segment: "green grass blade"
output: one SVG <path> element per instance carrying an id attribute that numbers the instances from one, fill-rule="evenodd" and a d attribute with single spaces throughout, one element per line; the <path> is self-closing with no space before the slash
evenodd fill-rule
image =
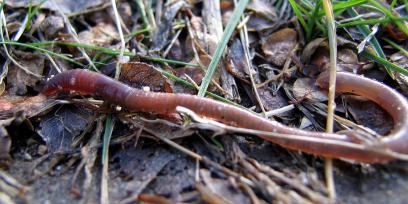
<path id="1" fill-rule="evenodd" d="M 342 10 L 350 8 L 363 4 L 367 2 L 367 0 L 350 0 L 348 1 L 340 1 L 333 4 L 333 11 L 337 13 L 337 15 L 341 14 L 336 12 Z M 322 10 L 319 12 L 319 16 L 324 16 L 325 14 L 324 10 Z"/>
<path id="2" fill-rule="evenodd" d="M 289 2 L 291 5 L 294 12 L 297 17 L 298 20 L 303 27 L 305 29 L 306 33 L 310 33 L 309 28 L 303 17 L 302 13 L 299 7 L 301 5 L 299 5 L 293 0 L 289 0 Z"/>
<path id="3" fill-rule="evenodd" d="M 379 58 L 385 59 L 386 57 L 383 51 L 381 46 L 375 36 L 372 38 L 369 43 L 373 46 L 375 53 Z M 370 28 L 366 25 L 357 25 L 358 30 L 362 33 L 364 37 L 367 37 L 371 32 Z M 359 15 L 355 9 L 351 8 L 347 9 L 348 14 L 352 17 L 358 16 Z M 390 69 L 393 69 L 387 65 L 385 67 L 389 75 L 390 74 L 391 76 L 391 73 Z M 382 63 L 383 65 L 385 64 L 383 63 Z"/>
<path id="4" fill-rule="evenodd" d="M 3 41 L 5 42 L 0 42 L 0 44 L 12 45 L 17 46 L 23 47 L 35 50 L 60 58 L 70 62 L 79 66 L 84 66 L 84 65 L 80 63 L 75 60 L 68 57 L 64 55 L 53 52 L 46 49 L 45 49 L 28 44 L 11 41 Z"/>
<path id="5" fill-rule="evenodd" d="M 50 41 L 46 41 L 44 42 L 30 43 L 29 45 L 35 46 L 39 46 L 39 47 L 43 46 L 58 45 L 74 47 L 81 47 L 81 48 L 94 50 L 102 53 L 116 56 L 120 54 L 120 51 L 115 49 L 110 48 L 106 48 L 88 44 L 85 44 L 73 42 L 66 42 Z M 197 67 L 200 65 L 180 61 L 155 57 L 149 57 L 139 56 L 139 57 L 144 59 L 149 60 L 156 62 L 172 64 L 179 65 L 189 66 L 193 67 Z M 126 52 L 125 51 L 124 56 L 129 56 L 134 58 L 135 54 L 130 52 Z"/>
<path id="6" fill-rule="evenodd" d="M 406 56 L 408 57 L 408 51 L 399 45 L 387 38 L 383 38 L 384 42 L 385 41 L 392 46 L 400 51 Z"/>
<path id="7" fill-rule="evenodd" d="M 108 114 L 106 118 L 105 125 L 105 129 L 103 137 L 102 157 L 102 164 L 105 162 L 108 155 L 109 146 L 113 130 L 114 124 L 114 119 L 113 119 L 111 114 Z"/>
<path id="8" fill-rule="evenodd" d="M 397 65 L 390 62 L 384 58 L 379 57 L 379 56 L 370 52 L 366 49 L 361 53 L 361 57 L 362 56 L 366 58 L 375 62 L 383 65 L 389 69 L 400 73 L 405 75 L 408 76 L 408 70 L 405 69 Z"/>

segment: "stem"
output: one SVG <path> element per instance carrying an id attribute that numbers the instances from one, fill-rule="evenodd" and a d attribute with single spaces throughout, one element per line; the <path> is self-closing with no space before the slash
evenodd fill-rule
<path id="1" fill-rule="evenodd" d="M 337 50 L 336 33 L 336 29 L 334 20 L 334 16 L 332 6 L 330 0 L 323 0 L 323 8 L 324 8 L 327 20 L 328 36 L 329 40 L 330 52 L 330 77 L 329 82 L 328 105 L 326 126 L 326 132 L 330 133 L 333 132 L 334 113 L 335 105 L 334 101 L 335 93 L 336 72 L 337 62 L 336 63 L 337 57 Z M 330 199 L 334 202 L 336 198 L 336 195 L 334 183 L 332 163 L 332 159 L 326 158 L 325 163 L 325 171 L 326 183 L 328 190 Z"/>

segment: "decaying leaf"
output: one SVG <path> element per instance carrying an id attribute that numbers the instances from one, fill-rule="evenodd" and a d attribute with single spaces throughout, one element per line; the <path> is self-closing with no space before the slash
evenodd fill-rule
<path id="1" fill-rule="evenodd" d="M 373 102 L 363 98 L 356 96 L 347 96 L 347 104 L 348 104 L 347 108 L 353 117 L 357 122 L 357 123 L 369 128 L 381 135 L 385 135 L 392 129 L 393 125 L 392 118 L 379 106 Z"/>
<path id="2" fill-rule="evenodd" d="M 127 184 L 126 191 L 130 193 L 135 196 L 139 195 L 150 182 L 155 179 L 161 170 L 171 161 L 175 159 L 175 155 L 165 149 L 160 147 L 143 148 L 137 147 L 139 148 L 130 148 L 119 152 L 112 157 L 115 158 L 119 161 L 120 169 L 122 173 L 122 178 L 130 181 Z"/>
<path id="3" fill-rule="evenodd" d="M 245 56 L 244 49 L 243 49 L 241 41 L 237 39 L 231 44 L 231 48 L 228 50 L 228 54 L 227 58 L 229 58 L 229 63 L 226 63 L 226 68 L 229 73 L 236 77 L 240 78 L 240 79 L 249 83 L 248 74 L 248 65 L 246 59 L 245 61 Z"/>
<path id="4" fill-rule="evenodd" d="M 164 17 L 158 25 L 158 27 L 154 35 L 153 34 L 153 38 L 152 43 L 153 41 L 152 49 L 155 50 L 162 50 L 164 47 L 169 41 L 169 37 L 171 33 L 172 29 L 172 22 L 176 16 L 180 9 L 188 5 L 183 1 L 177 1 L 170 4 L 166 4 L 166 8 L 165 10 Z"/>
<path id="5" fill-rule="evenodd" d="M 149 185 L 148 187 L 152 189 L 150 192 L 157 194 L 162 195 L 169 197 L 173 195 L 178 195 L 185 190 L 193 187 L 195 183 L 194 177 L 196 169 L 195 163 L 190 159 L 184 155 L 172 153 L 175 159 L 169 162 L 160 172 L 156 177 Z M 171 183 L 173 185 L 163 185 L 163 184 Z"/>
<path id="6" fill-rule="evenodd" d="M 274 6 L 272 6 L 272 2 L 264 0 L 255 0 L 248 4 L 247 9 L 252 11 L 252 14 L 250 19 L 248 23 L 247 24 L 249 30 L 261 31 L 261 35 L 263 30 L 270 28 L 275 25 L 278 18 L 276 11 Z"/>
<path id="7" fill-rule="evenodd" d="M 81 43 L 99 46 L 104 46 L 111 45 L 112 41 L 117 38 L 118 35 L 116 29 L 113 24 L 100 23 L 99 24 L 93 27 L 89 30 L 81 31 L 83 32 L 78 33 L 78 38 Z"/>
<path id="8" fill-rule="evenodd" d="M 361 67 L 362 67 L 359 62 L 357 54 L 352 51 L 351 49 L 339 49 L 338 54 L 338 65 L 337 67 L 338 71 L 345 71 L 352 72 L 356 73 L 359 72 Z"/>
<path id="9" fill-rule="evenodd" d="M 195 132 L 195 130 L 188 127 L 184 127 L 183 125 L 180 125 L 181 121 L 180 115 L 173 114 L 169 115 L 160 115 L 166 119 L 156 119 L 152 120 L 144 119 L 138 123 L 143 127 L 144 131 L 148 132 L 149 134 L 166 138 L 171 139 L 176 139 L 185 137 L 193 135 Z"/>
<path id="10" fill-rule="evenodd" d="M 200 85 L 205 73 L 204 72 L 202 69 L 192 68 L 186 67 L 184 68 L 179 68 L 174 70 L 176 76 L 187 81 L 191 81 L 192 80 L 195 84 Z M 177 83 L 175 83 L 174 86 L 174 92 L 177 93 L 186 93 L 195 94 L 198 92 L 197 91 L 190 88 L 186 88 L 186 87 L 181 85 Z"/>
<path id="11" fill-rule="evenodd" d="M 97 6 L 101 4 L 107 0 L 93 0 L 95 1 L 81 0 L 70 1 L 62 0 L 54 0 L 50 1 L 44 1 L 40 8 L 49 9 L 56 11 L 59 9 L 66 14 L 83 11 L 91 7 Z M 16 7 L 28 7 L 28 5 L 30 5 L 30 1 L 33 6 L 36 6 L 43 2 L 42 0 L 7 0 L 5 2 L 7 6 Z"/>
<path id="12" fill-rule="evenodd" d="M 190 20 L 191 28 L 191 36 L 189 35 L 186 40 L 186 50 L 193 58 L 194 55 L 194 50 L 196 50 L 198 59 L 194 58 L 191 63 L 199 63 L 205 66 L 209 65 L 211 61 L 210 51 L 214 51 L 216 49 L 218 37 L 213 34 L 207 33 L 205 29 L 202 25 L 204 24 L 203 19 L 199 17 L 193 15 Z M 218 72 L 214 78 L 219 79 L 219 74 Z"/>
<path id="13" fill-rule="evenodd" d="M 394 39 L 398 41 L 404 41 L 408 39 L 408 35 L 402 31 L 400 31 L 402 30 L 395 25 L 396 24 L 391 23 L 387 23 L 387 25 L 385 27 L 386 32 Z"/>
<path id="14" fill-rule="evenodd" d="M 44 65 L 45 61 L 44 56 L 38 53 L 27 52 L 17 51 L 12 52 L 17 56 L 18 56 L 19 62 L 22 66 L 30 72 L 37 76 L 32 76 L 34 75 L 28 73 L 20 67 L 14 64 L 10 65 L 8 70 L 7 79 L 12 79 L 7 81 L 8 88 L 7 90 L 9 94 L 14 95 L 24 95 L 27 91 L 27 87 L 35 88 L 33 87 L 42 79 L 38 77 L 43 74 Z"/>
<path id="15" fill-rule="evenodd" d="M 41 22 L 40 26 L 40 30 L 50 39 L 51 39 L 57 36 L 58 32 L 62 31 L 65 26 L 64 23 L 64 19 L 60 16 L 48 16 Z"/>
<path id="16" fill-rule="evenodd" d="M 329 63 L 330 61 L 329 52 L 327 48 L 325 47 L 318 47 L 313 54 L 310 61 L 310 65 L 313 65 L 309 68 L 313 70 L 303 70 L 304 73 L 308 73 L 308 75 L 315 75 L 318 73 L 325 72 L 323 71 L 328 70 Z"/>
<path id="17" fill-rule="evenodd" d="M 70 151 L 73 149 L 72 144 L 74 138 L 82 133 L 91 122 L 92 124 L 92 114 L 78 108 L 72 107 L 62 107 L 53 114 L 50 114 L 42 118 L 39 125 L 39 129 L 38 133 L 46 143 L 49 153 Z"/>
<path id="18" fill-rule="evenodd" d="M 324 41 L 327 39 L 323 38 L 316 38 L 307 44 L 305 48 L 303 49 L 301 57 L 301 61 L 304 63 L 309 63 L 310 60 L 312 56 L 315 52 L 318 47 L 327 46 L 327 43 Z"/>
<path id="19" fill-rule="evenodd" d="M 262 16 L 271 20 L 275 20 L 277 17 L 276 11 L 274 7 L 271 5 L 269 1 L 263 0 L 252 0 L 249 5 L 248 3 L 247 9 L 252 11 L 256 13 L 256 15 L 258 15 Z"/>
<path id="20" fill-rule="evenodd" d="M 315 83 L 315 80 L 308 78 L 298 78 L 295 82 L 293 86 L 293 94 L 296 100 L 300 101 L 306 99 L 322 102 L 323 101 L 327 101 L 327 94 L 317 87 Z"/>
<path id="21" fill-rule="evenodd" d="M 132 86 L 132 87 L 139 88 L 149 87 L 150 91 L 159 92 L 173 92 L 171 87 L 169 83 L 165 77 L 151 65 L 145 63 L 137 62 L 133 62 L 129 63 L 126 63 L 122 65 L 121 77 L 121 81 Z"/>
<path id="22" fill-rule="evenodd" d="M 297 43 L 297 32 L 293 29 L 289 28 L 285 28 L 269 35 L 265 42 L 262 45 L 262 49 L 268 61 L 274 63 L 274 64 L 282 67 L 291 52 L 295 47 Z"/>
<path id="23" fill-rule="evenodd" d="M 288 101 L 285 97 L 283 93 L 280 91 L 277 92 L 273 95 L 268 89 L 264 88 L 258 88 L 258 92 L 261 100 L 263 104 L 266 111 L 269 111 L 284 107 L 284 106 L 288 105 Z M 281 116 L 289 116 L 291 112 L 287 112 L 280 115 Z"/>
<path id="24" fill-rule="evenodd" d="M 391 55 L 390 60 L 392 62 L 406 69 L 408 69 L 408 56 L 407 56 L 400 52 L 398 52 Z M 408 76 L 395 72 L 394 71 L 396 80 L 397 81 L 403 92 L 407 97 L 408 93 Z"/>

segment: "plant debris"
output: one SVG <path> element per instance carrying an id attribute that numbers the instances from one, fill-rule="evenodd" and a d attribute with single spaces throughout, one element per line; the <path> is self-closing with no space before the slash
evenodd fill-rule
<path id="1" fill-rule="evenodd" d="M 232 104 L 288 126 L 305 129 L 324 131 L 327 94 L 315 84 L 317 76 L 328 70 L 330 50 L 324 10 L 320 1 L 253 0 L 243 5 L 244 0 L 168 1 L 158 0 L 112 1 L 10 0 L 4 2 L 1 12 L 0 131 L 0 203 L 249 203 L 404 203 L 407 199 L 408 174 L 406 162 L 398 161 L 379 165 L 359 164 L 352 161 L 334 160 L 334 171 L 338 200 L 331 200 L 325 184 L 323 158 L 286 149 L 250 134 L 215 126 L 211 118 L 202 118 L 182 111 L 166 114 L 157 114 L 133 112 L 109 103 L 96 95 L 71 92 L 63 92 L 46 98 L 41 92 L 48 80 L 58 73 L 79 68 L 102 73 L 118 80 L 132 87 L 147 91 L 196 95 L 202 84 L 211 83 L 205 95 L 210 98 Z M 368 1 L 333 1 L 338 39 L 337 71 L 356 73 L 375 79 L 408 96 L 407 14 L 406 5 L 401 1 Z M 355 129 L 379 137 L 391 131 L 395 121 L 376 104 L 362 97 L 344 94 L 336 98 L 335 131 L 349 131 Z M 208 67 L 217 56 L 220 60 L 211 79 L 207 77 Z M 235 28 L 226 28 L 231 19 L 239 22 Z M 216 51 L 220 44 L 227 44 L 225 50 Z M 226 29 L 232 36 L 223 40 Z M 244 13 L 238 14 L 240 4 Z"/>

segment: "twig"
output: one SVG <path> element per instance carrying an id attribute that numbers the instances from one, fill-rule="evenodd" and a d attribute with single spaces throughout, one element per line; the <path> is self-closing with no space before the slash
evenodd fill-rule
<path id="1" fill-rule="evenodd" d="M 280 108 L 269 111 L 265 113 L 268 118 L 275 115 L 278 115 L 291 110 L 295 108 L 294 104 L 291 104 Z"/>

